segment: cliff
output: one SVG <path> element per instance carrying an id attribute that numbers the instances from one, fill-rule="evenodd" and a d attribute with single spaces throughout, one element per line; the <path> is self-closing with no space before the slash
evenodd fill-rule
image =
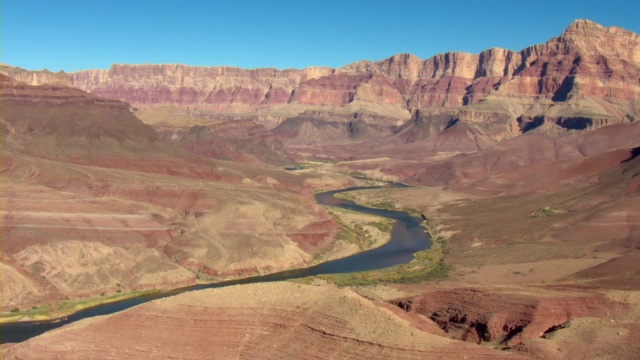
<path id="1" fill-rule="evenodd" d="M 543 44 L 532 46 L 518 52 L 496 48 L 489 49 L 477 54 L 454 52 L 440 54 L 424 61 L 410 54 L 399 54 L 378 62 L 361 61 L 337 69 L 315 67 L 298 70 L 255 69 L 251 70 L 228 67 L 194 67 L 183 65 L 114 65 L 108 70 L 90 70 L 71 73 L 34 73 L 3 67 L 0 71 L 32 85 L 52 81 L 65 82 L 101 97 L 123 99 L 139 109 L 167 106 L 193 110 L 229 113 L 284 113 L 288 118 L 309 110 L 328 111 L 342 113 L 372 113 L 387 117 L 387 124 L 398 124 L 398 120 L 407 120 L 416 109 L 457 108 L 485 101 L 507 103 L 513 118 L 519 118 L 523 128 L 537 116 L 549 115 L 555 120 L 580 116 L 623 122 L 640 118 L 640 106 L 636 100 L 640 94 L 640 39 L 637 34 L 617 27 L 604 27 L 588 20 L 576 20 L 559 36 Z M 556 104 L 568 102 L 573 105 L 560 107 Z"/>

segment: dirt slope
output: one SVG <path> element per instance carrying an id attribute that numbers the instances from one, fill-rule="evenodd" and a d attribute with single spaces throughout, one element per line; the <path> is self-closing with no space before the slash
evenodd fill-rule
<path id="1" fill-rule="evenodd" d="M 78 322 L 5 349 L 2 354 L 4 359 L 31 358 L 160 358 L 269 359 L 386 359 L 391 358 L 408 359 L 457 358 L 472 357 L 476 359 L 520 358 L 519 356 L 456 341 L 418 330 L 410 322 L 348 290 L 288 283 L 246 285 L 187 293 L 145 304 L 120 313 Z"/>

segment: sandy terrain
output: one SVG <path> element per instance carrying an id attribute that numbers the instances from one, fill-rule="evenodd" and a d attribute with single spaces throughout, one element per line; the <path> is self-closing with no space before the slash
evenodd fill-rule
<path id="1" fill-rule="evenodd" d="M 130 159 L 104 164 L 110 167 L 97 167 L 32 157 L 5 145 L 3 150 L 2 187 L 3 254 L 2 263 L 8 270 L 2 272 L 3 282 L 12 286 L 3 286 L 2 306 L 5 312 L 15 307 L 24 308 L 58 301 L 134 289 L 170 288 L 194 284 L 198 281 L 213 281 L 310 265 L 315 253 L 330 245 L 336 230 L 327 212 L 313 201 L 312 187 L 305 182 L 318 176 L 313 174 L 300 174 L 267 168 L 262 169 L 230 163 L 201 160 L 199 173 L 192 170 L 198 163 L 180 163 L 176 157 L 166 157 L 161 168 L 151 159 L 134 170 Z M 345 176 L 325 176 L 327 187 L 340 186 Z M 174 174 L 163 172 L 169 165 Z"/>
<path id="2" fill-rule="evenodd" d="M 169 347 L 172 355 L 187 359 L 207 358 L 226 359 L 232 358 L 245 359 L 263 358 L 296 359 L 357 359 L 400 358 L 405 359 L 464 358 L 473 352 L 473 358 L 520 358 L 515 354 L 502 352 L 456 341 L 420 330 L 414 326 L 417 322 L 400 317 L 384 306 L 378 306 L 350 291 L 331 287 L 283 283 L 245 285 L 187 293 L 145 304 L 118 314 L 85 320 L 4 349 L 2 354 L 4 359 L 31 358 L 149 358 L 167 357 Z"/>

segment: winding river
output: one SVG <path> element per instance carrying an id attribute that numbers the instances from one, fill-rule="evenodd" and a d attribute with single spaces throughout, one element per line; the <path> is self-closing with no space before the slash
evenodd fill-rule
<path id="1" fill-rule="evenodd" d="M 378 187 L 357 187 L 331 191 L 317 194 L 316 201 L 320 204 L 339 207 L 364 213 L 391 218 L 395 220 L 391 233 L 391 240 L 383 246 L 344 258 L 330 261 L 306 268 L 287 271 L 212 284 L 205 284 L 176 289 L 170 291 L 150 294 L 96 306 L 82 310 L 61 319 L 46 321 L 35 321 L 11 323 L 0 325 L 0 343 L 14 343 L 21 342 L 45 332 L 82 319 L 102 315 L 111 314 L 152 300 L 179 294 L 184 292 L 242 284 L 279 281 L 323 274 L 345 273 L 379 269 L 406 263 L 412 260 L 414 252 L 429 248 L 429 237 L 421 226 L 422 219 L 415 217 L 403 212 L 370 208 L 335 198 L 334 194 L 356 190 L 382 188 Z M 402 184 L 392 183 L 383 187 L 406 187 Z"/>

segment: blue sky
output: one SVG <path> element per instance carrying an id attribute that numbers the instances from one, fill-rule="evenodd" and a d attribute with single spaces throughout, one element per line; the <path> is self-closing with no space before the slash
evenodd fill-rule
<path id="1" fill-rule="evenodd" d="M 112 63 L 178 63 L 192 65 L 226 65 L 246 68 L 273 67 L 281 69 L 314 66 L 339 67 L 358 60 L 380 60 L 397 53 L 411 53 L 423 59 L 447 51 L 479 52 L 492 46 L 518 50 L 559 35 L 571 21 L 577 18 L 590 19 L 606 26 L 616 25 L 640 33 L 640 0 L 527 1 L 438 1 L 436 5 L 429 1 L 328 0 L 320 1 L 230 1 L 66 0 L 1 0 L 0 62 L 33 70 L 43 69 L 72 71 L 95 68 L 107 69 Z"/>

